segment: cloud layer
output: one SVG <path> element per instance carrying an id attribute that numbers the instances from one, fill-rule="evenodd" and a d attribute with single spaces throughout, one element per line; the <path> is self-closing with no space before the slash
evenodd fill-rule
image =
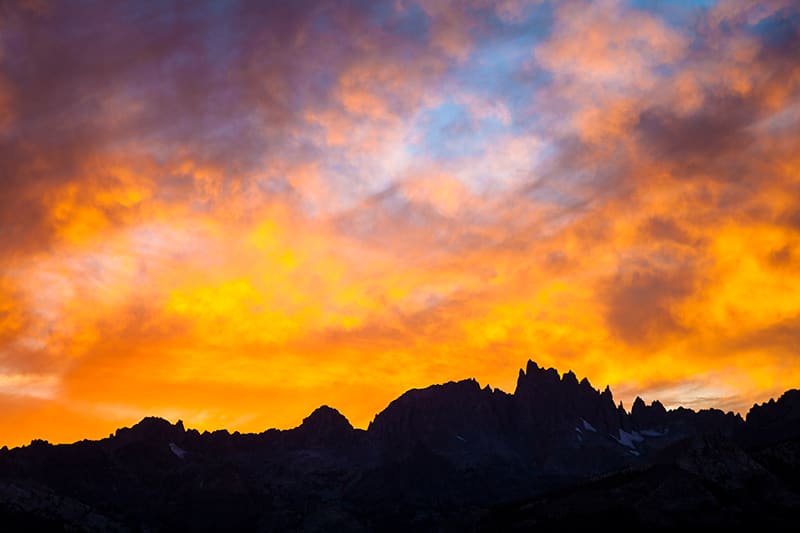
<path id="1" fill-rule="evenodd" d="M 360 426 L 405 389 L 468 376 L 508 390 L 525 359 L 576 371 L 628 402 L 636 395 L 697 407 L 716 405 L 740 411 L 800 382 L 800 9 L 794 1 L 643 4 L 623 1 L 227 2 L 83 2 L 78 5 L 28 0 L 0 7 L 0 438 L 0 444 L 18 445 L 38 436 L 60 442 L 98 436 L 150 414 L 183 419 L 192 427 L 250 430 L 293 426 L 320 403 L 331 403 Z"/>

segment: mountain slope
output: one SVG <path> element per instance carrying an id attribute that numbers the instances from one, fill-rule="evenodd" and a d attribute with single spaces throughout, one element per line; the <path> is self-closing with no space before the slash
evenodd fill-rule
<path id="1" fill-rule="evenodd" d="M 53 446 L 39 440 L 20 448 L 0 451 L 0 523 L 17 529 L 155 531 L 207 531 L 225 529 L 249 531 L 447 531 L 546 528 L 566 523 L 599 524 L 623 517 L 640 526 L 679 528 L 700 511 L 709 525 L 745 524 L 767 511 L 775 528 L 800 517 L 800 438 L 800 395 L 796 390 L 751 410 L 746 419 L 716 410 L 666 410 L 658 401 L 647 405 L 638 398 L 630 412 L 616 406 L 610 389 L 599 391 L 570 371 L 563 375 L 530 362 L 520 373 L 513 395 L 468 380 L 407 391 L 376 416 L 366 431 L 353 428 L 337 410 L 322 405 L 293 430 L 270 430 L 257 434 L 201 432 L 150 417 L 105 439 Z"/>

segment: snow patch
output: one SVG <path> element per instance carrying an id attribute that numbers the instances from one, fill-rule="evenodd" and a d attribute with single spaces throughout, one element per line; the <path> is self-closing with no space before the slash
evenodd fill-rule
<path id="1" fill-rule="evenodd" d="M 635 450 L 629 450 L 628 452 L 632 455 L 636 456 L 640 456 L 640 452 L 639 452 Z"/>
<path id="2" fill-rule="evenodd" d="M 634 448 L 636 447 L 635 443 L 643 441 L 644 437 L 640 433 L 636 431 L 629 433 L 621 429 L 619 431 L 619 438 L 613 437 L 620 444 L 629 448 Z"/>
<path id="3" fill-rule="evenodd" d="M 185 456 L 187 452 L 178 446 L 174 443 L 170 442 L 169 447 L 173 454 L 180 459 L 184 459 Z"/>
<path id="4" fill-rule="evenodd" d="M 459 435 L 456 435 L 456 438 L 463 442 L 467 442 L 466 439 Z"/>
<path id="5" fill-rule="evenodd" d="M 587 430 L 593 432 L 597 432 L 596 428 L 591 424 L 584 419 L 581 419 L 583 423 L 583 427 Z"/>

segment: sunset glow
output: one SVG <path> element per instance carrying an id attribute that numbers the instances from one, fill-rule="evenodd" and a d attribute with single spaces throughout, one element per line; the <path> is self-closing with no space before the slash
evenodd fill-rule
<path id="1" fill-rule="evenodd" d="M 800 5 L 795 1 L 577 1 L 197 2 L 59 2 L 28 0 L 0 6 L 0 446 L 25 444 L 35 437 L 61 442 L 100 437 L 149 415 L 183 420 L 187 427 L 249 431 L 293 427 L 321 403 L 336 407 L 359 428 L 406 389 L 473 376 L 482 384 L 513 392 L 518 369 L 529 359 L 586 377 L 597 387 L 609 386 L 628 408 L 635 395 L 694 408 L 714 406 L 741 412 L 800 383 Z"/>

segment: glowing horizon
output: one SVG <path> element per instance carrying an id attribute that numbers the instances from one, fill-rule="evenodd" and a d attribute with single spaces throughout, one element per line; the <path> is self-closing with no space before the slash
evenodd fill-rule
<path id="1" fill-rule="evenodd" d="M 633 398 L 741 412 L 800 384 L 800 5 L 790 0 L 647 2 L 614 0 L 554 2 L 517 0 L 346 2 L 69 3 L 21 0 L 0 11 L 0 446 L 25 444 L 35 437 L 61 442 L 100 437 L 149 415 L 182 420 L 190 428 L 250 431 L 293 427 L 322 403 L 336 408 L 359 428 L 405 390 L 467 377 L 513 393 L 518 370 L 529 359 L 609 387 L 628 408 Z"/>

